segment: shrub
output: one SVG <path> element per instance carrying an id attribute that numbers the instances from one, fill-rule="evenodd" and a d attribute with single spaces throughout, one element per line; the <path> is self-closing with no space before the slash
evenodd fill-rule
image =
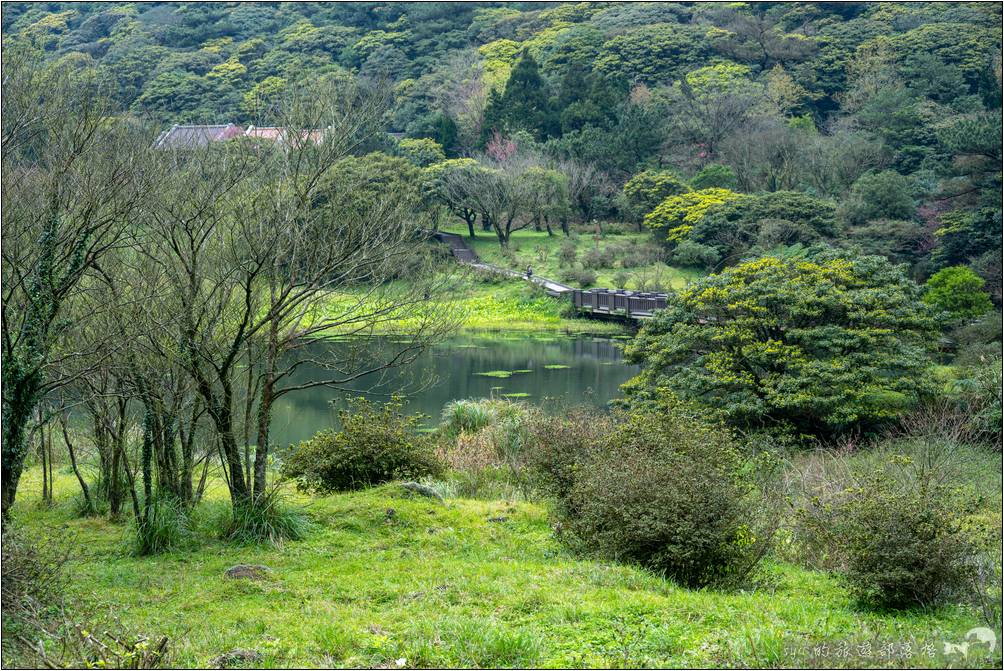
<path id="1" fill-rule="evenodd" d="M 57 536 L 41 539 L 30 535 L 10 521 L 3 523 L 1 546 L 3 635 L 2 648 L 5 668 L 40 668 L 32 643 L 40 638 L 59 613 L 62 605 L 62 596 L 68 583 L 66 567 L 71 558 L 69 549 L 74 545 Z"/>
<path id="2" fill-rule="evenodd" d="M 282 471 L 285 476 L 296 480 L 299 489 L 320 494 L 355 489 L 401 478 L 414 478 L 437 473 L 440 469 L 429 438 L 416 433 L 416 429 L 422 419 L 420 415 L 405 415 L 401 412 L 402 401 L 396 397 L 381 407 L 361 398 L 350 400 L 349 409 L 339 412 L 342 429 L 337 432 L 329 430 L 321 431 L 308 441 L 301 442 L 286 459 Z"/>
<path id="3" fill-rule="evenodd" d="M 910 178 L 893 171 L 885 171 L 874 173 L 866 173 L 855 182 L 846 201 L 841 208 L 842 217 L 851 224 L 862 224 L 868 221 L 879 219 L 891 219 L 906 220 L 912 218 L 916 209 L 912 194 L 912 183 Z"/>
<path id="4" fill-rule="evenodd" d="M 132 631 L 124 631 L 119 621 L 91 622 L 71 621 L 65 608 L 64 595 L 69 582 L 67 568 L 72 559 L 71 550 L 76 544 L 73 539 L 62 535 L 43 538 L 31 537 L 8 521 L 4 526 L 2 537 L 2 601 L 3 623 L 2 653 L 5 668 L 119 668 L 142 669 L 170 666 L 166 657 L 169 640 L 165 637 L 152 639 Z"/>
<path id="5" fill-rule="evenodd" d="M 964 418 L 964 428 L 967 438 L 975 442 L 984 442 L 1000 450 L 1004 417 L 1004 405 L 1002 397 L 1002 359 L 999 355 L 987 357 L 987 362 L 968 368 L 961 368 L 964 376 L 952 385 L 959 414 Z"/>
<path id="6" fill-rule="evenodd" d="M 558 255 L 559 265 L 563 267 L 566 266 L 572 266 L 575 262 L 577 258 L 577 248 L 574 242 L 565 240 L 559 248 Z"/>
<path id="7" fill-rule="evenodd" d="M 634 279 L 635 289 L 641 291 L 663 292 L 670 288 L 670 280 L 663 268 L 655 267 L 654 268 L 646 269 L 640 271 L 634 275 Z"/>
<path id="8" fill-rule="evenodd" d="M 676 265 L 685 267 L 708 268 L 710 269 L 718 263 L 720 256 L 719 252 L 710 246 L 688 240 L 684 240 L 672 251 L 672 262 Z"/>
<path id="9" fill-rule="evenodd" d="M 681 194 L 689 190 L 686 184 L 668 170 L 646 170 L 634 176 L 626 182 L 623 188 L 623 194 L 632 212 L 639 219 L 669 197 Z"/>
<path id="10" fill-rule="evenodd" d="M 597 274 L 593 271 L 585 268 L 580 270 L 568 270 L 563 276 L 563 280 L 570 283 L 577 284 L 582 287 L 588 287 L 594 285 L 597 280 Z"/>
<path id="11" fill-rule="evenodd" d="M 923 297 L 924 302 L 930 305 L 947 317 L 949 321 L 957 322 L 964 319 L 978 317 L 994 309 L 990 296 L 984 289 L 985 281 L 967 266 L 954 266 L 942 269 L 933 275 L 926 283 L 926 291 Z"/>
<path id="12" fill-rule="evenodd" d="M 954 363 L 961 366 L 976 366 L 1000 357 L 1002 353 L 1002 341 L 1004 341 L 1004 321 L 1000 310 L 995 310 L 977 319 L 965 322 L 950 332 L 949 337 L 956 344 L 957 352 Z"/>
<path id="13" fill-rule="evenodd" d="M 418 167 L 424 167 L 444 161 L 446 157 L 442 146 L 437 142 L 429 138 L 404 138 L 398 144 L 395 153 Z"/>
<path id="14" fill-rule="evenodd" d="M 654 244 L 629 243 L 622 246 L 619 251 L 620 264 L 622 268 L 646 266 L 662 260 L 662 249 Z"/>
<path id="15" fill-rule="evenodd" d="M 666 308 L 657 312 L 624 350 L 630 362 L 645 365 L 639 377 L 643 387 L 674 389 L 684 399 L 721 411 L 734 428 L 747 429 L 788 424 L 806 434 L 873 428 L 903 415 L 930 391 L 927 356 L 933 342 L 934 324 L 914 282 L 898 267 L 879 257 L 838 258 L 833 251 L 821 251 L 810 260 L 764 257 L 701 279 L 668 296 Z"/>
<path id="16" fill-rule="evenodd" d="M 59 537 L 46 539 L 31 538 L 21 529 L 6 521 L 0 542 L 2 546 L 2 611 L 5 619 L 39 611 L 59 603 L 67 582 L 65 567 L 70 560 L 69 549 L 73 544 Z"/>
<path id="17" fill-rule="evenodd" d="M 602 443 L 611 432 L 612 426 L 609 415 L 592 408 L 579 408 L 570 410 L 559 416 L 540 416 L 531 429 L 534 448 L 530 454 L 529 477 L 535 490 L 553 498 L 560 505 L 568 503 L 578 468 L 589 460 L 592 450 Z"/>
<path id="18" fill-rule="evenodd" d="M 792 221 L 784 219 L 765 219 L 760 222 L 756 245 L 762 249 L 770 249 L 777 246 L 793 245 L 800 243 L 808 244 L 818 239 L 819 235 L 814 229 L 804 222 L 800 221 Z"/>
<path id="19" fill-rule="evenodd" d="M 735 584 L 750 575 L 767 549 L 772 535 L 766 508 L 757 489 L 742 477 L 746 463 L 728 434 L 676 405 L 653 411 L 636 410 L 619 415 L 616 428 L 571 469 L 557 467 L 559 486 L 569 489 L 560 504 L 563 526 L 572 545 L 599 555 L 637 563 L 663 573 L 687 586 Z"/>
<path id="20" fill-rule="evenodd" d="M 695 190 L 700 190 L 712 188 L 732 189 L 733 190 L 738 187 L 738 181 L 734 171 L 728 166 L 716 164 L 709 164 L 696 174 L 690 181 L 690 186 Z"/>
<path id="21" fill-rule="evenodd" d="M 598 246 L 590 248 L 584 253 L 581 261 L 583 268 L 594 269 L 611 268 L 615 265 L 617 258 L 616 249 L 614 245 L 608 245 L 602 248 Z"/>
<path id="22" fill-rule="evenodd" d="M 954 445 L 946 441 L 917 439 L 892 449 L 877 450 L 873 458 L 838 465 L 837 472 L 807 491 L 798 512 L 799 528 L 808 543 L 826 551 L 828 564 L 843 576 L 854 596 L 862 603 L 880 608 L 902 608 L 933 605 L 967 590 L 969 568 L 980 554 L 975 539 L 979 537 L 979 527 L 972 514 L 979 510 L 979 497 L 961 485 Z"/>

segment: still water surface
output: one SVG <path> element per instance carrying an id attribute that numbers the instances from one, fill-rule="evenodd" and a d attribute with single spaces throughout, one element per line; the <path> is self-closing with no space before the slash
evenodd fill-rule
<path id="1" fill-rule="evenodd" d="M 619 386 L 638 372 L 638 367 L 624 363 L 619 346 L 623 340 L 595 336 L 517 335 L 486 334 L 457 336 L 426 351 L 407 367 L 392 371 L 379 379 L 373 376 L 355 381 L 349 387 L 363 392 L 375 400 L 385 400 L 387 395 L 402 387 L 408 388 L 407 411 L 431 416 L 426 423 L 430 426 L 437 422 L 443 407 L 451 400 L 505 395 L 541 405 L 590 405 L 601 407 L 620 394 Z M 319 430 L 337 425 L 337 409 L 344 407 L 344 393 L 323 387 L 289 393 L 277 403 L 273 418 L 272 436 L 277 445 L 286 445 L 307 439 Z M 324 371 L 307 365 L 298 370 L 294 383 L 324 378 Z M 337 342 L 316 347 L 338 347 Z"/>

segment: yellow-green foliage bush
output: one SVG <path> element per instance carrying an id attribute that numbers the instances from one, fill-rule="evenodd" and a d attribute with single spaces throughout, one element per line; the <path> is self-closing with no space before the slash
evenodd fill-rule
<path id="1" fill-rule="evenodd" d="M 666 231 L 667 238 L 671 241 L 682 241 L 692 229 L 704 216 L 710 208 L 740 197 L 741 195 L 728 189 L 710 188 L 697 191 L 693 191 L 670 197 L 661 202 L 654 210 L 645 216 L 644 223 L 650 228 Z"/>

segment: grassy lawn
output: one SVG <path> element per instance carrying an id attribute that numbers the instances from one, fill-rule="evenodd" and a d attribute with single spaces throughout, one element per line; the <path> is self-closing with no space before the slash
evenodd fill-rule
<path id="1" fill-rule="evenodd" d="M 226 511 L 225 491 L 217 484 L 195 514 L 196 538 L 191 549 L 145 559 L 127 555 L 124 527 L 101 519 L 76 519 L 71 512 L 76 484 L 63 468 L 56 478 L 56 506 L 43 510 L 38 502 L 39 470 L 26 473 L 14 517 L 37 534 L 69 533 L 84 553 L 71 567 L 70 599 L 80 611 L 117 616 L 128 629 L 171 638 L 170 665 L 205 666 L 215 656 L 238 647 L 260 652 L 262 666 L 504 667 L 509 666 L 659 666 L 666 667 L 807 665 L 886 666 L 981 666 L 992 662 L 971 655 L 969 661 L 943 656 L 943 641 L 959 642 L 979 620 L 961 606 L 914 613 L 878 613 L 857 608 L 834 577 L 781 563 L 770 564 L 757 589 L 735 592 L 684 589 L 639 568 L 576 558 L 556 543 L 544 508 L 528 503 L 451 499 L 445 504 L 405 497 L 396 485 L 315 499 L 290 495 L 308 510 L 315 526 L 307 539 L 280 548 L 231 546 L 212 539 L 210 518 Z M 273 570 L 269 579 L 258 581 L 224 579 L 224 570 L 238 563 L 263 564 Z M 841 646 L 848 646 L 851 657 L 840 657 Z M 895 653 L 882 652 L 887 644 L 896 644 Z"/>
<path id="2" fill-rule="evenodd" d="M 564 279 L 570 267 L 567 263 L 563 264 L 559 252 L 563 245 L 574 246 L 577 259 L 571 267 L 580 268 L 590 249 L 611 247 L 654 249 L 655 243 L 650 232 L 607 232 L 598 237 L 592 232 L 573 231 L 572 237 L 566 237 L 556 228 L 554 236 L 528 228 L 513 233 L 510 242 L 510 254 L 504 254 L 493 233 L 477 230 L 478 236 L 473 242 L 467 235 L 466 226 L 449 225 L 442 230 L 462 235 L 483 261 L 522 271 L 531 266 L 535 274 L 579 286 L 578 282 Z M 596 281 L 588 286 L 637 289 L 639 281 L 658 282 L 665 289 L 678 289 L 702 274 L 697 270 L 670 267 L 659 261 L 650 261 L 640 265 L 632 263 L 625 266 L 622 258 L 614 260 L 614 267 L 593 269 L 597 276 Z"/>
<path id="3" fill-rule="evenodd" d="M 507 279 L 490 283 L 468 282 L 454 296 L 457 302 L 450 308 L 462 316 L 462 329 L 480 331 L 545 331 L 563 333 L 580 333 L 611 334 L 625 332 L 626 326 L 620 322 L 591 319 L 573 319 L 562 316 L 568 300 L 549 296 L 542 291 L 521 280 Z M 328 297 L 326 309 L 335 312 L 353 304 L 354 299 L 351 294 L 332 294 Z M 379 329 L 389 332 L 409 329 L 409 319 L 383 323 Z"/>
<path id="4" fill-rule="evenodd" d="M 580 270 L 591 248 L 617 248 L 613 268 L 595 268 L 596 280 L 587 286 L 657 290 L 678 289 L 700 276 L 699 271 L 670 267 L 656 260 L 641 265 L 623 265 L 625 258 L 643 258 L 646 253 L 651 256 L 654 243 L 649 232 L 607 233 L 598 239 L 591 234 L 576 232 L 570 237 L 523 229 L 513 234 L 509 252 L 505 254 L 492 234 L 479 231 L 478 237 L 473 241 L 466 237 L 466 227 L 448 226 L 442 230 L 462 234 L 483 260 L 496 265 L 522 270 L 531 265 L 535 274 L 578 286 L 584 284 L 566 276 L 571 268 Z M 450 309 L 463 316 L 461 329 L 484 331 L 544 331 L 564 333 L 622 333 L 627 328 L 623 323 L 590 319 L 572 319 L 564 315 L 566 301 L 549 296 L 519 279 L 501 279 L 491 282 L 482 282 L 471 279 L 452 294 L 456 302 Z M 333 293 L 329 296 L 323 309 L 335 314 L 355 301 L 353 293 Z M 410 321 L 406 318 L 383 322 L 376 330 L 391 333 L 409 329 Z M 562 245 L 574 245 L 578 261 L 571 264 L 561 262 L 559 254 Z M 644 251 L 641 256 L 626 254 L 631 249 Z"/>

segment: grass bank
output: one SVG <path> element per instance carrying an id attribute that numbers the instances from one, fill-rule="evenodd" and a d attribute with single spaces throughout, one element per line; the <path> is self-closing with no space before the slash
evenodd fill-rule
<path id="1" fill-rule="evenodd" d="M 450 225 L 442 230 L 462 235 L 483 261 L 523 272 L 530 265 L 535 274 L 585 288 L 596 287 L 635 289 L 681 289 L 687 282 L 699 277 L 701 273 L 697 270 L 671 267 L 657 260 L 658 249 L 651 232 L 621 232 L 620 227 L 608 227 L 602 235 L 581 229 L 572 232 L 571 237 L 565 237 L 557 228 L 553 236 L 530 229 L 522 229 L 512 234 L 508 252 L 502 249 L 493 233 L 478 230 L 475 240 L 469 239 L 466 227 Z M 596 274 L 595 282 L 583 283 L 570 278 L 569 272 L 584 267 Z"/>
<path id="2" fill-rule="evenodd" d="M 113 613 L 130 630 L 171 637 L 170 665 L 205 666 L 216 656 L 239 647 L 262 654 L 254 666 L 469 667 L 550 666 L 636 667 L 779 666 L 980 666 L 989 662 L 943 655 L 944 641 L 961 642 L 969 629 L 980 624 L 972 612 L 961 607 L 908 613 L 881 613 L 859 609 L 834 577 L 782 563 L 770 564 L 759 586 L 745 591 L 686 590 L 639 568 L 576 558 L 557 543 L 542 506 L 519 502 L 448 499 L 445 505 L 405 496 L 396 485 L 315 499 L 291 495 L 308 510 L 315 527 L 307 540 L 287 543 L 283 548 L 233 546 L 211 539 L 211 519 L 226 508 L 225 492 L 217 483 L 194 516 L 195 538 L 190 549 L 150 558 L 128 557 L 124 537 L 126 526 L 71 515 L 75 484 L 65 470 L 57 474 L 55 507 L 42 509 L 37 496 L 40 475 L 38 469 L 27 472 L 14 516 L 35 534 L 71 533 L 84 554 L 72 565 L 69 597 L 78 612 Z M 261 581 L 226 579 L 223 571 L 239 563 L 268 565 L 271 576 Z"/>
<path id="3" fill-rule="evenodd" d="M 650 233 L 622 232 L 615 227 L 600 235 L 575 230 L 571 237 L 526 229 L 514 232 L 508 250 L 502 250 L 493 234 L 480 231 L 476 240 L 467 239 L 465 227 L 447 226 L 442 230 L 462 234 L 482 260 L 492 264 L 522 271 L 531 266 L 537 275 L 559 280 L 571 285 L 653 290 L 679 289 L 700 275 L 698 271 L 670 267 L 656 260 L 658 249 Z M 629 330 L 628 326 L 619 322 L 567 317 L 567 300 L 551 297 L 521 279 L 497 278 L 487 281 L 476 276 L 469 276 L 461 286 L 451 291 L 451 314 L 461 316 L 461 329 L 473 331 L 487 331 L 616 334 Z M 320 310 L 335 314 L 354 304 L 359 296 L 351 292 L 332 292 Z M 414 320 L 405 316 L 382 322 L 375 331 L 389 333 L 406 332 Z M 584 282 L 568 276 L 585 271 L 596 276 L 594 281 Z"/>
<path id="4" fill-rule="evenodd" d="M 469 331 L 485 331 L 614 334 L 627 332 L 628 326 L 621 322 L 565 317 L 567 299 L 553 298 L 526 282 L 516 279 L 501 279 L 491 282 L 471 281 L 452 294 L 454 302 L 449 308 L 461 317 L 461 329 Z M 353 304 L 356 299 L 351 293 L 332 294 L 328 296 L 322 309 L 336 313 Z M 389 332 L 406 331 L 411 320 L 406 318 L 383 323 L 378 329 Z"/>

